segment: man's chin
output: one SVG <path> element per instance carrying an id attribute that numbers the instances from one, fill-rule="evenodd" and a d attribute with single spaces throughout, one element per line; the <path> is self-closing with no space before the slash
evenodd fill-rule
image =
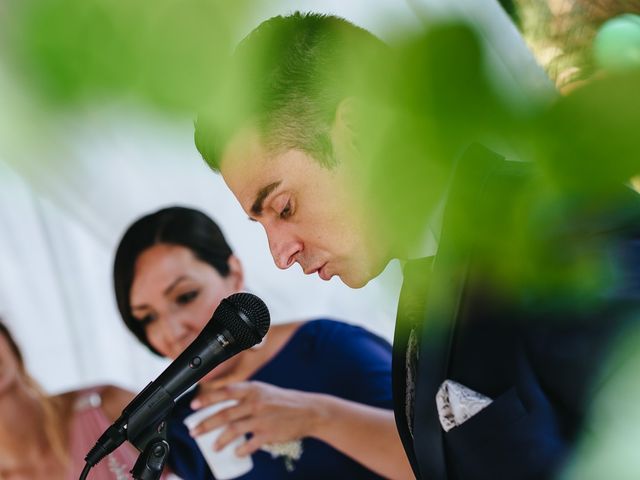
<path id="1" fill-rule="evenodd" d="M 367 285 L 368 283 L 373 277 L 349 275 L 339 275 L 339 277 L 344 284 L 350 288 L 355 289 L 359 289 Z"/>
<path id="2" fill-rule="evenodd" d="M 367 285 L 370 281 L 380 275 L 384 271 L 385 265 L 381 266 L 383 267 L 373 268 L 365 272 L 351 272 L 338 275 L 342 282 L 349 287 L 354 289 L 358 289 L 362 288 Z"/>

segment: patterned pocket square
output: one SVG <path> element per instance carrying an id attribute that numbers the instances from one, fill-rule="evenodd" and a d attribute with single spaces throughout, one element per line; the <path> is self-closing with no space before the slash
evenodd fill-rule
<path id="1" fill-rule="evenodd" d="M 457 382 L 450 380 L 445 380 L 441 385 L 436 395 L 436 402 L 438 410 L 440 422 L 445 432 L 462 424 L 492 403 L 490 398 L 472 390 Z"/>

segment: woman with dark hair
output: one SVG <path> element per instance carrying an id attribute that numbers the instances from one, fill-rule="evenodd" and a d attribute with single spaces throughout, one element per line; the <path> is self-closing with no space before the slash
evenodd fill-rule
<path id="1" fill-rule="evenodd" d="M 249 440 L 236 451 L 239 456 L 251 454 L 254 466 L 242 479 L 272 479 L 381 478 L 366 466 L 389 478 L 407 478 L 408 465 L 399 440 L 384 443 L 387 449 L 398 452 L 396 463 L 383 472 L 370 457 L 369 447 L 380 440 L 367 435 L 367 426 L 346 432 L 338 426 L 346 416 L 364 413 L 369 423 L 391 418 L 391 348 L 387 342 L 361 328 L 326 319 L 273 325 L 262 343 L 233 357 L 214 369 L 194 389 L 179 399 L 169 420 L 170 468 L 185 479 L 209 479 L 213 477 L 192 437 L 222 426 L 226 427 L 213 448 L 221 448 L 240 436 L 248 434 Z M 222 299 L 245 288 L 242 267 L 215 222 L 198 210 L 172 206 L 142 217 L 132 224 L 122 238 L 115 257 L 114 280 L 117 303 L 124 322 L 134 335 L 154 353 L 173 359 L 194 339 L 209 320 Z M 239 402 L 206 419 L 189 433 L 182 421 L 199 408 L 228 399 Z"/>
<path id="2" fill-rule="evenodd" d="M 0 320 L 0 480 L 26 479 L 33 480 L 46 479 L 77 480 L 84 466 L 84 457 L 103 431 L 115 420 L 132 397 L 131 393 L 114 386 L 103 386 L 74 391 L 52 396 L 46 394 L 26 370 L 21 352 L 6 326 Z M 129 445 L 125 445 L 107 457 L 91 471 L 91 479 L 109 480 L 127 478 L 126 474 L 133 466 L 138 455 L 135 449 Z"/>

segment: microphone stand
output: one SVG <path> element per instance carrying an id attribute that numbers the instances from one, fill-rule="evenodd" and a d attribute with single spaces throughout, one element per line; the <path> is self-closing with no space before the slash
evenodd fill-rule
<path id="1" fill-rule="evenodd" d="M 167 459 L 170 448 L 167 439 L 167 424 L 165 418 L 157 423 L 153 424 L 144 430 L 134 439 L 129 441 L 141 452 L 134 466 L 130 472 L 135 480 L 156 480 L 160 479 L 162 473 Z"/>

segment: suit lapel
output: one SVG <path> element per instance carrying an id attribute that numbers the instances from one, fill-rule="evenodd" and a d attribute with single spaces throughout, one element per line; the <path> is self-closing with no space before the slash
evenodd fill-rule
<path id="1" fill-rule="evenodd" d="M 411 352 L 410 344 L 419 332 L 424 314 L 424 307 L 433 257 L 427 257 L 407 262 L 403 269 L 403 286 L 399 300 L 394 336 L 392 368 L 394 411 L 397 428 L 404 447 L 413 469 L 417 476 L 418 467 L 413 449 L 412 417 L 415 398 L 416 358 L 415 352 Z"/>
<path id="2" fill-rule="evenodd" d="M 468 149 L 458 163 L 445 211 L 442 233 L 432 271 L 421 335 L 414 415 L 414 451 L 418 460 L 420 478 L 435 480 L 448 479 L 442 429 L 439 420 L 435 398 L 440 385 L 447 378 L 450 350 L 470 259 L 475 217 L 472 212 L 481 198 L 488 178 L 505 160 L 477 144 Z"/>

